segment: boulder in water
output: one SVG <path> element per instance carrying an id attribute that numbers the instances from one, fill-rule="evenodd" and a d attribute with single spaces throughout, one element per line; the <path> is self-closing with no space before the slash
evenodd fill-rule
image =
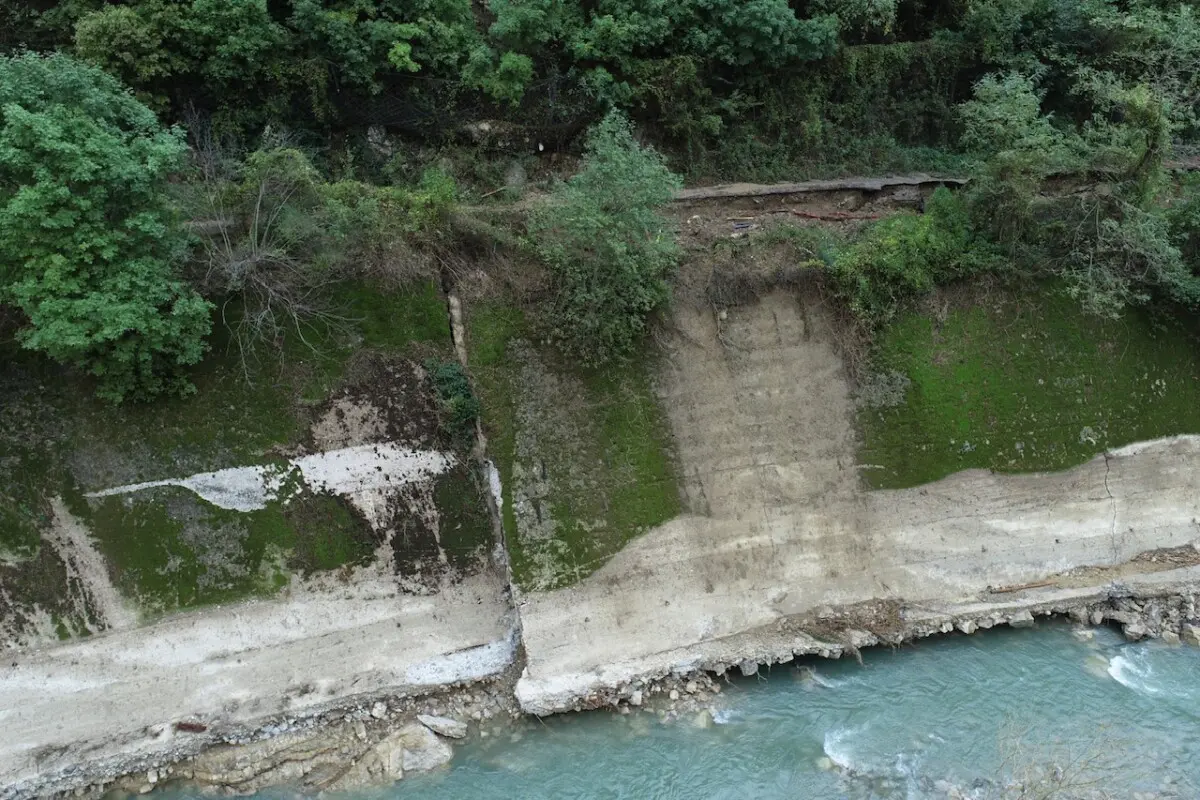
<path id="1" fill-rule="evenodd" d="M 1034 625 L 1034 619 L 1031 613 L 1027 610 L 1023 610 L 1013 615 L 1009 620 L 1010 627 L 1030 627 Z"/>
<path id="2" fill-rule="evenodd" d="M 1137 621 L 1133 621 L 1124 625 L 1122 629 L 1126 638 L 1132 641 L 1136 641 L 1146 637 L 1148 634 L 1148 630 L 1144 625 Z"/>
<path id="3" fill-rule="evenodd" d="M 424 725 L 414 723 L 406 726 L 386 740 L 401 748 L 402 752 L 402 767 L 405 772 L 418 772 L 432 770 L 449 762 L 453 757 L 453 748 Z"/>

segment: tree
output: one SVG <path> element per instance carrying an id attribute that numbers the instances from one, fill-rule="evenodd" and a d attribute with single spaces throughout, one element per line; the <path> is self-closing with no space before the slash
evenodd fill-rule
<path id="1" fill-rule="evenodd" d="M 1072 163 L 1072 138 L 1052 125 L 1052 118 L 1041 113 L 1041 98 L 1032 79 L 1020 73 L 1013 72 L 1001 75 L 987 75 L 976 84 L 973 98 L 957 107 L 963 126 L 962 145 L 979 159 L 969 192 L 973 210 L 980 225 L 1002 243 L 1010 246 L 1022 239 L 1032 225 L 1034 204 L 1043 182 L 1050 174 Z"/>
<path id="2" fill-rule="evenodd" d="M 204 338 L 210 330 L 210 305 L 175 277 L 174 266 L 184 254 L 186 241 L 168 202 L 167 179 L 180 165 L 185 149 L 179 130 L 164 130 L 151 111 L 132 97 L 114 78 L 63 55 L 0 57 L 0 302 L 18 307 L 27 321 L 18 335 L 23 346 L 84 370 L 100 379 L 99 395 L 112 401 L 191 389 L 182 369 L 199 361 L 205 350 Z"/>
<path id="3" fill-rule="evenodd" d="M 556 189 L 550 201 L 532 215 L 531 224 L 536 250 L 556 276 L 557 290 L 550 317 L 555 335 L 567 352 L 592 365 L 620 358 L 631 351 L 645 331 L 647 316 L 669 297 L 666 279 L 677 263 L 679 249 L 667 220 L 657 211 L 681 184 L 679 178 L 668 170 L 659 154 L 635 142 L 628 119 L 612 111 L 589 133 L 582 171 Z"/>

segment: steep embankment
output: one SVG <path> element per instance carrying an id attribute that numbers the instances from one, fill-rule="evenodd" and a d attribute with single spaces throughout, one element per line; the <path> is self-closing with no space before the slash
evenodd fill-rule
<path id="1" fill-rule="evenodd" d="M 922 625 L 971 620 L 1045 604 L 1062 608 L 1103 597 L 1117 578 L 1134 592 L 1140 583 L 1171 581 L 1194 588 L 1200 576 L 1200 552 L 1178 562 L 1144 560 L 1115 574 L 1100 568 L 1124 566 L 1146 552 L 1187 545 L 1200 537 L 1200 437 L 1179 437 L 1114 450 L 1066 472 L 1007 476 L 975 470 L 912 489 L 866 492 L 858 474 L 850 390 L 833 348 L 833 328 L 819 300 L 774 293 L 748 308 L 730 309 L 722 327 L 730 347 L 720 341 L 711 314 L 677 310 L 678 339 L 662 382 L 691 512 L 636 539 L 591 577 L 555 592 L 528 592 L 522 598 L 521 613 L 528 664 L 517 690 L 524 709 L 541 714 L 573 707 L 593 696 L 628 690 L 634 678 L 755 661 L 789 659 L 793 654 L 837 651 Z M 991 590 L 1035 583 L 1029 590 L 992 595 Z M 1138 574 L 1179 567 L 1143 580 Z"/>
<path id="2" fill-rule="evenodd" d="M 466 443 L 450 431 L 431 372 L 456 363 L 444 297 L 429 285 L 361 302 L 352 336 L 313 341 L 314 350 L 288 354 L 282 367 L 215 356 L 195 401 L 116 409 L 99 406 L 65 380 L 40 394 L 29 391 L 18 363 L 0 384 L 0 475 L 22 475 L 0 494 L 0 539 L 8 559 L 0 565 L 0 625 L 7 653 L 0 687 L 0 797 L 19 797 L 95 783 L 125 772 L 151 769 L 220 742 L 253 740 L 309 725 L 329 710 L 361 707 L 498 675 L 512 663 L 516 646 L 503 557 L 497 560 L 487 484 Z M 352 734 L 347 759 L 374 744 Z"/>
<path id="3" fill-rule="evenodd" d="M 1200 439 L 1186 435 L 1124 447 L 1131 439 L 1191 432 L 1192 417 L 1171 410 L 1200 407 L 1195 364 L 1182 352 L 1139 374 L 1110 353 L 1162 353 L 1145 331 L 1111 328 L 1088 337 L 1023 336 L 1004 307 L 981 323 L 970 296 L 898 323 L 868 365 L 809 267 L 828 231 L 809 228 L 816 219 L 850 232 L 864 220 L 921 203 L 927 180 L 881 188 L 820 186 L 797 202 L 796 187 L 677 208 L 688 256 L 670 315 L 638 361 L 599 373 L 580 370 L 537 340 L 517 306 L 463 285 L 467 340 L 451 340 L 443 304 L 434 336 L 390 334 L 385 303 L 363 329 L 368 354 L 287 377 L 290 396 L 251 416 L 231 402 L 251 391 L 219 380 L 193 421 L 180 408 L 141 422 L 142 443 L 107 412 L 56 405 L 40 421 L 28 393 L 5 408 L 29 411 L 5 432 L 13 452 L 3 469 L 41 461 L 43 484 L 17 484 L 24 500 L 18 533 L 42 545 L 20 549 L 0 574 L 13 665 L 0 673 L 0 798 L 70 788 L 132 770 L 146 771 L 222 742 L 258 742 L 247 749 L 222 749 L 175 772 L 248 786 L 302 778 L 310 788 L 400 776 L 411 739 L 434 735 L 404 727 L 413 696 L 503 673 L 523 646 L 527 662 L 515 692 L 526 712 L 546 713 L 640 698 L 639 684 L 663 675 L 789 659 L 796 653 L 842 654 L 880 641 L 1031 619 L 1029 613 L 1056 610 L 1138 626 L 1138 614 L 1166 614 L 1174 631 L 1195 615 L 1189 602 L 1135 611 L 1120 597 L 1193 592 L 1199 587 Z M 483 406 L 491 456 L 503 478 L 499 508 L 509 556 L 492 557 L 491 502 L 464 446 L 447 440 L 423 364 L 465 354 Z M 48 596 L 23 577 L 32 563 L 54 574 Z M 977 468 L 1071 467 L 1048 474 L 1003 475 Z M 43 639 L 56 628 L 94 633 L 54 647 Z M 73 422 L 57 440 L 44 434 L 53 418 Z M 441 299 L 432 288 L 421 301 L 430 319 Z M 884 381 L 852 381 L 847 363 Z M 312 729 L 333 719 L 340 729 L 323 738 Z"/>

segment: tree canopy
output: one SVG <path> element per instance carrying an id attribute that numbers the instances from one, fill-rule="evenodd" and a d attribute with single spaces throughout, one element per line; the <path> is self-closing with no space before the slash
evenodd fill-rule
<path id="1" fill-rule="evenodd" d="M 107 74 L 64 55 L 0 57 L 0 301 L 18 307 L 26 319 L 19 336 L 23 346 L 85 370 L 99 379 L 102 395 L 113 400 L 188 389 L 179 369 L 200 361 L 210 326 L 209 305 L 174 274 L 186 243 L 166 196 L 166 181 L 180 166 L 185 149 L 180 131 L 164 129 L 153 114 Z"/>

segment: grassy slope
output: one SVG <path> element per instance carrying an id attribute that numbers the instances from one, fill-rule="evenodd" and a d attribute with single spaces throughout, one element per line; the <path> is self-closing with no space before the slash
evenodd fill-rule
<path id="1" fill-rule="evenodd" d="M 470 360 L 475 383 L 483 402 L 490 452 L 500 471 L 504 490 L 504 523 L 515 580 L 523 588 L 547 589 L 569 584 L 596 570 L 634 536 L 679 514 L 680 502 L 669 449 L 669 432 L 648 378 L 649 358 L 591 373 L 569 368 L 548 352 L 535 348 L 537 359 L 562 379 L 547 385 L 567 388 L 557 396 L 530 397 L 521 384 L 524 366 L 516 355 L 514 342 L 528 342 L 527 322 L 519 311 L 504 306 L 486 305 L 472 308 L 469 317 Z M 553 489 L 545 512 L 555 521 L 552 540 L 536 539 L 520 528 L 514 509 L 514 466 L 521 447 L 538 463 L 522 465 L 528 470 L 544 470 Z M 537 414 L 537 406 L 555 408 L 554 414 Z"/>
<path id="2" fill-rule="evenodd" d="M 193 397 L 111 407 L 91 399 L 88 385 L 27 354 L 12 351 L 0 390 L 5 418 L 21 422 L 0 427 L 0 547 L 12 557 L 30 558 L 38 548 L 38 529 L 47 522 L 48 497 L 63 494 L 73 512 L 86 519 L 120 588 L 152 609 L 162 610 L 225 601 L 274 590 L 285 578 L 285 571 L 330 569 L 369 558 L 374 544 L 364 526 L 335 497 L 317 496 L 247 514 L 223 511 L 182 490 L 169 488 L 91 503 L 81 496 L 87 490 L 279 459 L 275 449 L 293 445 L 305 435 L 311 410 L 337 385 L 353 352 L 365 348 L 407 356 L 452 355 L 447 314 L 433 283 L 393 294 L 348 286 L 339 298 L 348 321 L 345 335 L 309 335 L 310 347 L 294 342 L 282 362 L 271 359 L 249 366 L 249 383 L 237 357 L 220 343 L 193 376 L 198 390 Z"/>
<path id="3" fill-rule="evenodd" d="M 875 368 L 899 370 L 912 380 L 904 406 L 859 411 L 859 422 L 863 437 L 860 463 L 877 466 L 863 472 L 872 487 L 897 488 L 919 485 L 971 467 L 1010 471 L 1059 470 L 1084 462 L 1107 448 L 1173 434 L 1200 432 L 1200 338 L 1177 319 L 1137 311 L 1115 322 L 1084 315 L 1077 303 L 1049 285 L 1024 293 L 990 299 L 973 307 L 952 311 L 940 323 L 924 313 L 908 313 L 879 337 Z"/>

